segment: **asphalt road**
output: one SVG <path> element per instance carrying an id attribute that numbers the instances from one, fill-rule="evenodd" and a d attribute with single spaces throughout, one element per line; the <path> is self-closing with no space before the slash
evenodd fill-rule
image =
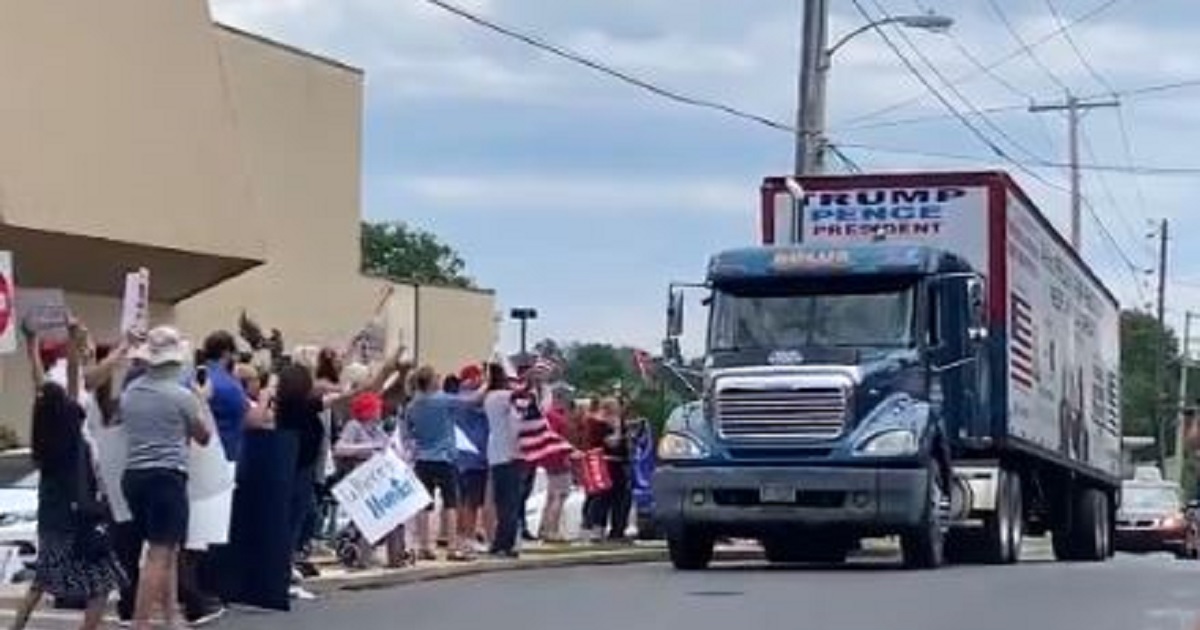
<path id="1" fill-rule="evenodd" d="M 663 565 L 561 569 L 492 575 L 367 592 L 337 594 L 321 601 L 301 604 L 293 614 L 234 612 L 218 626 L 232 630 L 305 630 L 352 629 L 457 630 L 482 627 L 510 630 L 661 630 L 860 630 L 884 628 L 902 630 L 1200 630 L 1200 562 L 1180 562 L 1166 556 L 1123 557 L 1098 565 L 1033 561 L 1010 567 L 961 566 L 930 572 L 906 572 L 885 561 L 858 562 L 842 568 L 777 568 L 758 563 L 720 565 L 705 573 L 678 574 Z M 33 627 L 49 630 L 71 626 L 45 618 Z"/>

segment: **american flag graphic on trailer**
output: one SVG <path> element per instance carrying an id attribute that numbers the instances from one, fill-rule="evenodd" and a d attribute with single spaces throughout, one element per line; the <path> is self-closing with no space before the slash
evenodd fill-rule
<path id="1" fill-rule="evenodd" d="M 1014 291 L 1011 295 L 1011 310 L 1010 370 L 1014 384 L 1026 390 L 1032 390 L 1036 379 L 1036 332 L 1030 304 Z"/>

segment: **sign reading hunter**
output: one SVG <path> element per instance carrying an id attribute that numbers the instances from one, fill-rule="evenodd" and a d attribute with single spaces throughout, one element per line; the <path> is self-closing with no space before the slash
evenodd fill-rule
<path id="1" fill-rule="evenodd" d="M 798 219 L 797 231 L 803 243 L 821 245 L 849 245 L 865 243 L 880 239 L 899 244 L 923 245 L 962 252 L 985 251 L 988 220 L 986 187 L 886 187 L 842 190 L 807 190 L 804 200 L 804 211 Z M 981 259 L 972 263 L 987 263 Z"/>
<path id="2" fill-rule="evenodd" d="M 393 451 L 389 450 L 374 456 L 357 468 L 332 489 L 334 496 L 364 537 L 372 544 L 377 543 L 397 527 L 411 518 L 431 503 L 431 499 L 424 486 L 409 467 Z"/>

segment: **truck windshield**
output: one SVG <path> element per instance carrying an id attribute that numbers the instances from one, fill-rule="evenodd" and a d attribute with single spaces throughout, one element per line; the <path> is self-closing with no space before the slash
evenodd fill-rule
<path id="1" fill-rule="evenodd" d="M 794 348 L 818 346 L 876 348 L 887 349 L 909 347 L 913 342 L 915 291 L 911 282 L 852 287 L 849 291 L 834 292 L 823 286 L 820 293 L 798 291 L 792 286 L 786 292 L 777 287 L 766 288 L 751 286 L 718 287 L 713 296 L 709 341 L 712 351 Z"/>

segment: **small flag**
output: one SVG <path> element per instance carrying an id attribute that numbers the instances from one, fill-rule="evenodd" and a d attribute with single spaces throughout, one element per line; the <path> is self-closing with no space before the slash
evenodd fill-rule
<path id="1" fill-rule="evenodd" d="M 650 354 L 640 349 L 635 349 L 633 352 L 633 359 L 635 367 L 643 380 L 647 381 L 651 380 L 651 375 L 654 368 L 654 360 Z"/>

